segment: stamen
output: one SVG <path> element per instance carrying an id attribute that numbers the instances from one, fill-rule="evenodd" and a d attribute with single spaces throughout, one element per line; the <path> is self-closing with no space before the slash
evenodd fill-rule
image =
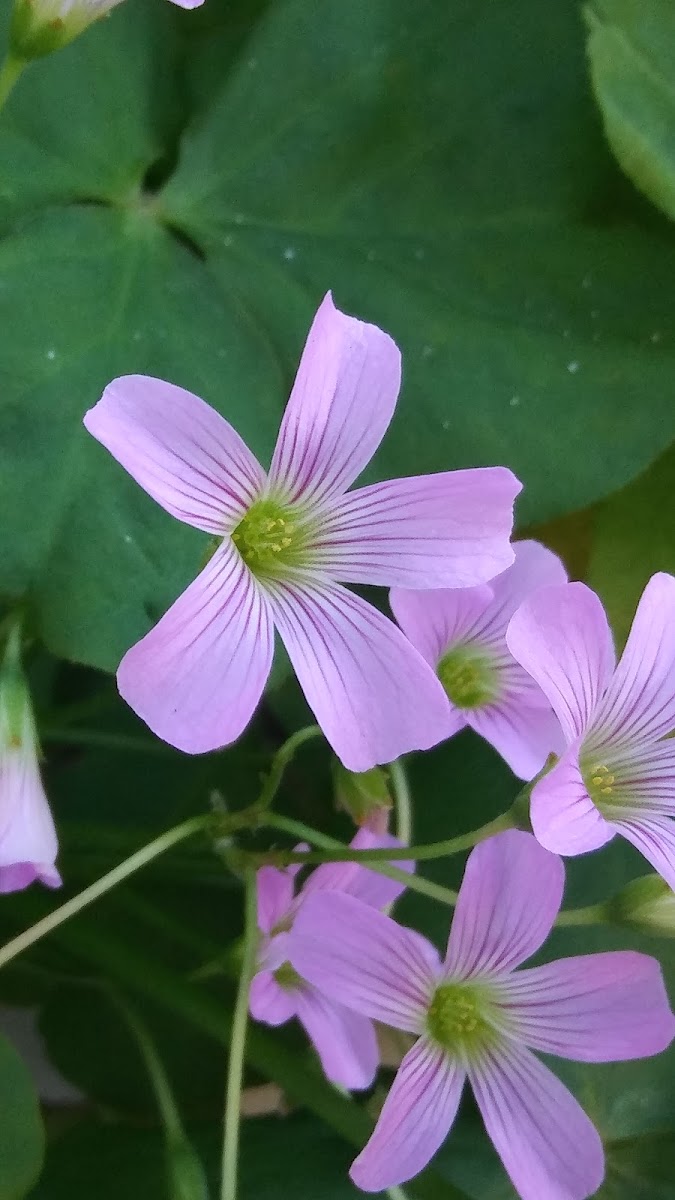
<path id="1" fill-rule="evenodd" d="M 483 1045 L 494 1036 L 495 1030 L 488 1018 L 490 1001 L 483 988 L 474 984 L 451 983 L 439 986 L 432 999 L 427 1015 L 427 1023 L 430 1035 L 448 1051 L 474 1050 Z"/>
<path id="2" fill-rule="evenodd" d="M 232 539 L 247 566 L 259 577 L 280 578 L 289 567 L 302 567 L 307 565 L 311 526 L 307 521 L 298 523 L 289 519 L 288 511 L 270 497 L 254 503 L 242 519 L 232 535 Z"/>
<path id="3" fill-rule="evenodd" d="M 441 659 L 437 671 L 440 680 L 449 698 L 456 707 L 469 710 L 479 708 L 496 700 L 499 688 L 499 681 L 497 669 L 482 649 L 469 645 L 461 645 L 453 648 Z"/>

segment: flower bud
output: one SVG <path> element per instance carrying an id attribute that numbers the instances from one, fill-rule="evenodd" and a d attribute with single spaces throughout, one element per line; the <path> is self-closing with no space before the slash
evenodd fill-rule
<path id="1" fill-rule="evenodd" d="M 23 889 L 36 879 L 51 887 L 60 886 L 61 880 L 55 866 L 57 838 L 47 799 L 41 782 L 38 761 L 38 744 L 29 691 L 21 666 L 20 655 L 20 631 L 17 623 L 10 631 L 0 672 L 0 894 Z"/>
<path id="2" fill-rule="evenodd" d="M 15 0 L 10 30 L 10 53 L 17 59 L 28 60 L 49 54 L 63 47 L 73 40 L 98 18 L 104 16 L 122 0 Z"/>
<path id="3" fill-rule="evenodd" d="M 388 817 L 392 804 L 386 774 L 379 766 L 362 773 L 349 772 L 336 757 L 332 766 L 334 791 L 337 807 L 345 810 L 359 827 L 366 825 L 375 832 L 385 832 L 388 827 Z"/>
<path id="4" fill-rule="evenodd" d="M 628 926 L 640 932 L 667 937 L 675 937 L 675 893 L 660 876 L 653 874 L 632 881 L 606 904 L 607 918 L 613 923 Z"/>

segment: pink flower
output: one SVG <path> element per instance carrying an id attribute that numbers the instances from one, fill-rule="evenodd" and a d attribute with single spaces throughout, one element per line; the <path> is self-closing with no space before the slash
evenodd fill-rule
<path id="1" fill-rule="evenodd" d="M 57 839 L 53 821 L 39 773 L 37 739 L 29 693 L 20 667 L 20 636 L 18 627 L 14 627 L 9 636 L 0 678 L 0 894 L 21 890 L 37 879 L 51 888 L 60 886 L 61 880 L 55 866 Z"/>
<path id="2" fill-rule="evenodd" d="M 296 1016 L 304 1027 L 318 1054 L 327 1077 L 336 1084 L 351 1089 L 367 1088 L 372 1082 L 380 1059 L 373 1024 L 368 1018 L 349 1010 L 303 979 L 289 963 L 295 918 L 308 897 L 321 892 L 345 892 L 376 908 L 383 908 L 392 903 L 403 890 L 403 885 L 356 864 L 346 862 L 321 865 L 310 876 L 298 896 L 294 898 L 294 880 L 300 866 L 280 870 L 270 867 L 261 868 L 257 874 L 258 924 L 261 935 L 258 956 L 258 972 L 251 983 L 250 1010 L 254 1018 L 271 1025 L 279 1025 Z M 350 844 L 357 849 L 397 846 L 398 842 L 389 834 L 375 834 L 362 827 Z M 403 869 L 414 869 L 414 864 L 399 863 Z"/>
<path id="3" fill-rule="evenodd" d="M 393 341 L 380 330 L 339 313 L 328 294 L 315 316 L 282 425 L 268 476 L 231 426 L 203 401 L 174 385 L 138 375 L 114 380 L 84 423 L 144 488 L 175 517 L 222 539 L 208 565 L 153 630 L 124 657 L 117 676 L 121 695 L 161 738 L 190 753 L 206 752 L 234 741 L 246 727 L 263 691 L 272 663 L 274 626 L 280 634 L 311 708 L 337 755 L 350 770 L 361 772 L 413 749 L 426 749 L 445 736 L 448 703 L 436 677 L 398 628 L 340 582 L 435 587 L 474 585 L 506 568 L 514 558 L 509 543 L 513 501 L 521 486 L 507 468 L 489 468 L 399 479 L 345 493 L 375 452 L 393 415 L 399 386 L 400 355 Z"/>
<path id="4" fill-rule="evenodd" d="M 353 1011 L 419 1036 L 402 1062 L 370 1140 L 352 1166 L 351 1177 L 361 1190 L 377 1192 L 409 1180 L 427 1165 L 453 1125 L 465 1079 L 469 1079 L 489 1135 L 516 1190 L 524 1200 L 583 1200 L 598 1189 L 604 1174 L 603 1149 L 598 1133 L 573 1096 L 531 1050 L 587 1062 L 626 1060 L 655 1054 L 669 1046 L 675 1027 L 657 961 L 634 952 L 612 952 L 565 959 L 522 971 L 516 969 L 543 944 L 559 911 L 564 885 L 563 864 L 527 834 L 510 830 L 478 846 L 469 857 L 443 962 L 425 939 L 348 895 L 312 896 L 299 912 L 290 959 L 298 972 Z"/>
<path id="5" fill-rule="evenodd" d="M 392 609 L 404 633 L 439 675 L 448 697 L 445 736 L 449 737 L 468 725 L 490 742 L 519 777 L 530 780 L 543 766 L 549 753 L 563 748 L 560 726 L 542 690 L 509 654 L 505 639 L 508 622 L 524 598 L 541 586 L 566 582 L 567 576 L 561 561 L 550 551 L 535 541 L 523 541 L 514 546 L 515 563 L 490 583 L 458 590 L 410 591 L 394 588 L 389 595 Z"/>
<path id="6" fill-rule="evenodd" d="M 512 619 L 507 636 L 510 651 L 546 693 L 562 725 L 567 748 L 557 764 L 534 787 L 531 799 L 531 821 L 536 838 L 550 850 L 569 856 L 600 848 L 618 832 L 634 844 L 673 889 L 675 886 L 675 739 L 667 737 L 675 726 L 675 578 L 662 572 L 652 577 L 641 598 L 626 647 L 617 667 L 611 632 L 599 598 L 581 582 L 543 590 L 528 599 Z"/>

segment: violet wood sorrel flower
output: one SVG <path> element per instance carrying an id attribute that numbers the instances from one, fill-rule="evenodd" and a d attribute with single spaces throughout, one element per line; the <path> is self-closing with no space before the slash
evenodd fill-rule
<path id="1" fill-rule="evenodd" d="M 18 58 L 31 59 L 49 54 L 67 45 L 98 19 L 106 15 L 123 0 L 15 0 L 10 31 L 10 52 Z M 176 5 L 185 9 L 193 9 L 200 6 L 205 0 L 171 0 Z"/>
<path id="2" fill-rule="evenodd" d="M 85 425 L 144 488 L 174 516 L 223 540 L 204 570 L 154 628 L 122 661 L 117 677 L 121 695 L 160 737 L 191 754 L 228 745 L 244 730 L 259 700 L 271 668 L 275 626 L 280 634 L 307 699 L 335 752 L 349 770 L 361 772 L 413 749 L 426 749 L 446 736 L 447 706 L 444 691 L 426 662 L 393 623 L 340 583 L 438 587 L 475 585 L 505 569 L 514 558 L 509 543 L 513 501 L 521 486 L 509 470 L 497 467 L 399 479 L 345 492 L 373 455 L 393 415 L 400 381 L 400 354 L 384 332 L 338 312 L 328 294 L 315 316 L 280 431 L 268 476 L 231 426 L 203 401 L 174 385 L 138 375 L 115 380 L 85 418 Z"/>
<path id="3" fill-rule="evenodd" d="M 470 588 L 427 591 L 391 590 L 390 601 L 395 617 L 407 637 L 436 671 L 447 694 L 446 738 L 468 725 L 493 745 L 518 777 L 529 780 L 542 768 L 550 752 L 562 750 L 563 742 L 560 725 L 544 693 L 508 651 L 505 639 L 508 622 L 524 598 L 543 585 L 566 583 L 567 577 L 562 563 L 550 550 L 532 540 L 514 544 L 515 562 L 490 583 Z"/>
<path id="4" fill-rule="evenodd" d="M 532 788 L 531 818 L 534 834 L 547 849 L 570 856 L 599 848 L 619 833 L 634 844 L 673 889 L 675 884 L 675 739 L 668 737 L 675 727 L 675 578 L 663 572 L 652 577 L 644 590 L 623 655 L 617 667 L 611 631 L 597 595 L 580 582 L 542 590 L 527 600 L 511 620 L 506 640 L 512 653 L 546 693 L 561 722 L 567 747 L 559 762 Z"/>
<path id="5" fill-rule="evenodd" d="M 443 963 L 427 940 L 350 896 L 334 894 L 310 897 L 298 913 L 290 958 L 295 970 L 353 1011 L 419 1036 L 404 1058 L 371 1138 L 352 1166 L 351 1178 L 362 1190 L 376 1192 L 408 1181 L 428 1164 L 453 1125 L 465 1079 L 469 1079 L 488 1133 L 518 1194 L 525 1200 L 582 1200 L 597 1190 L 605 1173 L 601 1138 L 578 1102 L 531 1050 L 587 1062 L 619 1061 L 652 1055 L 668 1047 L 675 1030 L 658 962 L 643 954 L 619 951 L 569 958 L 528 969 L 517 969 L 545 940 L 559 910 L 565 881 L 562 863 L 527 834 L 509 830 L 479 845 L 469 856 Z"/>
<path id="6" fill-rule="evenodd" d="M 345 892 L 376 908 L 385 908 L 403 892 L 403 885 L 356 864 L 346 862 L 319 866 L 309 877 L 298 895 L 294 896 L 294 881 L 300 865 L 281 870 L 265 866 L 257 872 L 258 927 L 261 935 L 258 953 L 258 972 L 251 983 L 250 1010 L 254 1018 L 271 1025 L 279 1025 L 294 1017 L 298 1018 L 316 1049 L 327 1077 L 336 1084 L 351 1089 L 367 1088 L 372 1083 L 379 1061 L 374 1025 L 368 1018 L 346 1008 L 302 978 L 289 962 L 295 917 L 307 898 L 320 892 Z M 398 846 L 397 839 L 385 833 L 376 834 L 364 826 L 354 837 L 350 846 L 356 849 Z M 414 870 L 414 864 L 399 863 L 400 868 Z"/>
<path id="7" fill-rule="evenodd" d="M 51 888 L 60 886 L 61 880 L 55 866 L 57 839 L 53 821 L 39 773 L 37 739 L 29 691 L 21 668 L 19 627 L 15 624 L 10 631 L 0 674 L 0 893 L 21 890 L 37 879 Z"/>

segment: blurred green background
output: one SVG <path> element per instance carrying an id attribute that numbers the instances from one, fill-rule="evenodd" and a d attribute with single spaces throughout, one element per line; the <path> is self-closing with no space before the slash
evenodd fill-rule
<path id="1" fill-rule="evenodd" d="M 200 394 L 234 424 L 265 463 L 313 312 L 328 287 L 339 306 L 390 331 L 404 351 L 404 385 L 396 417 L 368 478 L 503 462 L 523 479 L 517 527 L 547 542 L 602 595 L 621 643 L 641 589 L 654 569 L 675 571 L 675 235 L 675 8 L 670 0 L 597 0 L 587 9 L 559 0 L 208 0 L 199 12 L 181 13 L 162 0 L 128 0 L 68 48 L 29 67 L 0 118 L 0 599 L 26 604 L 33 638 L 30 666 L 45 756 L 45 778 L 60 834 L 67 896 L 174 822 L 207 808 L 215 790 L 234 809 L 254 800 L 272 752 L 307 715 L 296 685 L 280 664 L 252 728 L 231 750 L 193 761 L 156 742 L 118 700 L 110 671 L 197 572 L 207 538 L 167 517 L 84 431 L 80 419 L 114 375 L 139 372 L 161 376 Z M 0 1001 L 35 1013 L 51 1060 L 78 1090 L 76 1103 L 38 1107 L 34 1082 L 10 1045 L 0 1043 L 0 1199 L 198 1200 L 169 1188 L 155 1100 L 119 998 L 143 1019 L 162 1057 L 189 1132 L 215 1188 L 224 1069 L 242 915 L 241 888 L 204 842 L 176 850 L 0 973 Z M 262 1105 L 274 1111 L 244 1122 L 242 1195 L 246 1198 L 356 1196 L 345 1173 L 378 1096 L 352 1103 L 325 1085 L 297 1029 L 255 1028 L 250 1039 L 247 1085 L 277 1084 Z M 598 1124 L 609 1155 L 602 1200 L 675 1199 L 675 1050 L 655 1061 L 603 1068 L 557 1065 Z M 495 815 L 511 801 L 519 785 L 489 747 L 468 733 L 410 763 L 417 841 L 448 837 Z M 452 1137 L 431 1169 L 406 1191 L 433 1200 L 512 1200 L 509 1187 L 468 1100 Z M 280 798 L 283 811 L 345 837 L 349 826 L 333 812 L 328 752 L 312 744 L 290 769 Z M 612 845 L 600 855 L 570 863 L 567 903 L 599 900 L 646 868 L 627 845 Z M 35 887 L 0 904 L 3 941 L 61 901 Z M 593 928 L 555 934 L 546 955 L 639 943 L 633 935 Z M 448 912 L 407 895 L 400 914 L 440 941 L 447 931 Z M 675 989 L 675 944 L 653 939 L 640 947 L 658 955 Z M 440 882 L 457 883 L 462 863 L 443 861 L 424 869 Z M 0 37 L 5 39 L 11 6 L 4 0 Z"/>

